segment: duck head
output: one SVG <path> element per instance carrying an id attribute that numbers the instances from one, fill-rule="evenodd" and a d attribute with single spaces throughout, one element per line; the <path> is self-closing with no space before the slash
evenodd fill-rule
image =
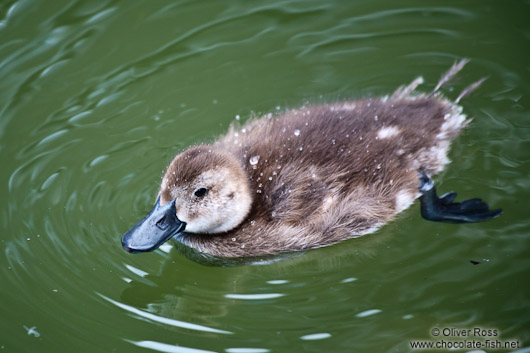
<path id="1" fill-rule="evenodd" d="M 197 146 L 188 149 L 176 156 L 168 167 L 163 177 L 157 201 L 153 208 L 148 215 L 122 237 L 122 245 L 125 250 L 132 253 L 152 251 L 174 236 L 182 233 L 215 234 L 229 231 L 237 227 L 245 219 L 249 212 L 252 204 L 252 199 L 247 174 L 239 161 L 229 153 L 211 146 Z"/>

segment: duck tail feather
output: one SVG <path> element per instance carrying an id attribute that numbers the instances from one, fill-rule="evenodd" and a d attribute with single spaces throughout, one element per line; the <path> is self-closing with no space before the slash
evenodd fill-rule
<path id="1" fill-rule="evenodd" d="M 446 84 L 469 62 L 469 59 L 464 58 L 464 59 L 454 63 L 451 67 L 447 72 L 443 74 L 433 91 L 432 93 L 436 92 L 441 87 Z"/>
<path id="2" fill-rule="evenodd" d="M 468 96 L 473 93 L 473 91 L 477 89 L 487 78 L 488 77 L 484 77 L 479 80 L 471 84 L 464 89 L 456 99 L 455 102 L 455 104 L 459 103 L 460 100 L 465 97 Z"/>
<path id="3" fill-rule="evenodd" d="M 391 99 L 401 99 L 406 97 L 410 95 L 418 86 L 424 82 L 423 77 L 420 76 L 415 79 L 408 85 L 399 87 L 392 95 Z"/>

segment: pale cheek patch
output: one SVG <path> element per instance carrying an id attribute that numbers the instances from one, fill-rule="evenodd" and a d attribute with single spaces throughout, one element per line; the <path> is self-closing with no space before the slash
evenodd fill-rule
<path id="1" fill-rule="evenodd" d="M 399 135 L 400 132 L 398 128 L 393 126 L 389 126 L 391 127 L 385 127 L 381 128 L 378 132 L 378 138 L 380 139 L 384 139 L 392 137 Z"/>

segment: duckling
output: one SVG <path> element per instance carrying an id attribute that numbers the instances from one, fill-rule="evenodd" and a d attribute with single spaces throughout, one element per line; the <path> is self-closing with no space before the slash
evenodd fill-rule
<path id="1" fill-rule="evenodd" d="M 374 232 L 410 206 L 416 198 L 420 199 L 422 216 L 428 220 L 456 223 L 480 222 L 500 216 L 502 209 L 491 210 L 481 199 L 472 199 L 459 203 L 453 202 L 457 194 L 449 193 L 438 197 L 431 176 L 443 170 L 449 161 L 447 156 L 450 143 L 469 122 L 457 103 L 481 84 L 483 80 L 468 86 L 453 103 L 438 93 L 438 89 L 449 81 L 468 62 L 464 59 L 454 64 L 442 77 L 431 94 L 414 93 L 423 80 L 420 76 L 407 86 L 402 86 L 389 96 L 324 104 L 306 105 L 274 117 L 270 114 L 251 121 L 239 128 L 232 126 L 226 135 L 211 144 L 190 147 L 176 156 L 169 165 L 162 179 L 156 203 L 148 215 L 122 237 L 123 248 L 130 253 L 152 251 L 171 238 L 185 246 L 214 257 L 231 258 L 276 254 L 326 246 Z"/>

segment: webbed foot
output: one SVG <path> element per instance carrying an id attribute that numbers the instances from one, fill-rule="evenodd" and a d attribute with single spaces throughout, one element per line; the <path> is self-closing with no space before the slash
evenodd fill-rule
<path id="1" fill-rule="evenodd" d="M 457 195 L 456 193 L 450 192 L 438 197 L 432 180 L 424 173 L 420 171 L 420 191 L 422 195 L 420 197 L 422 217 L 428 220 L 441 222 L 456 223 L 471 223 L 489 220 L 499 216 L 502 212 L 502 209 L 498 209 L 490 210 L 488 205 L 480 199 L 476 198 L 466 200 L 460 203 L 453 202 Z"/>

